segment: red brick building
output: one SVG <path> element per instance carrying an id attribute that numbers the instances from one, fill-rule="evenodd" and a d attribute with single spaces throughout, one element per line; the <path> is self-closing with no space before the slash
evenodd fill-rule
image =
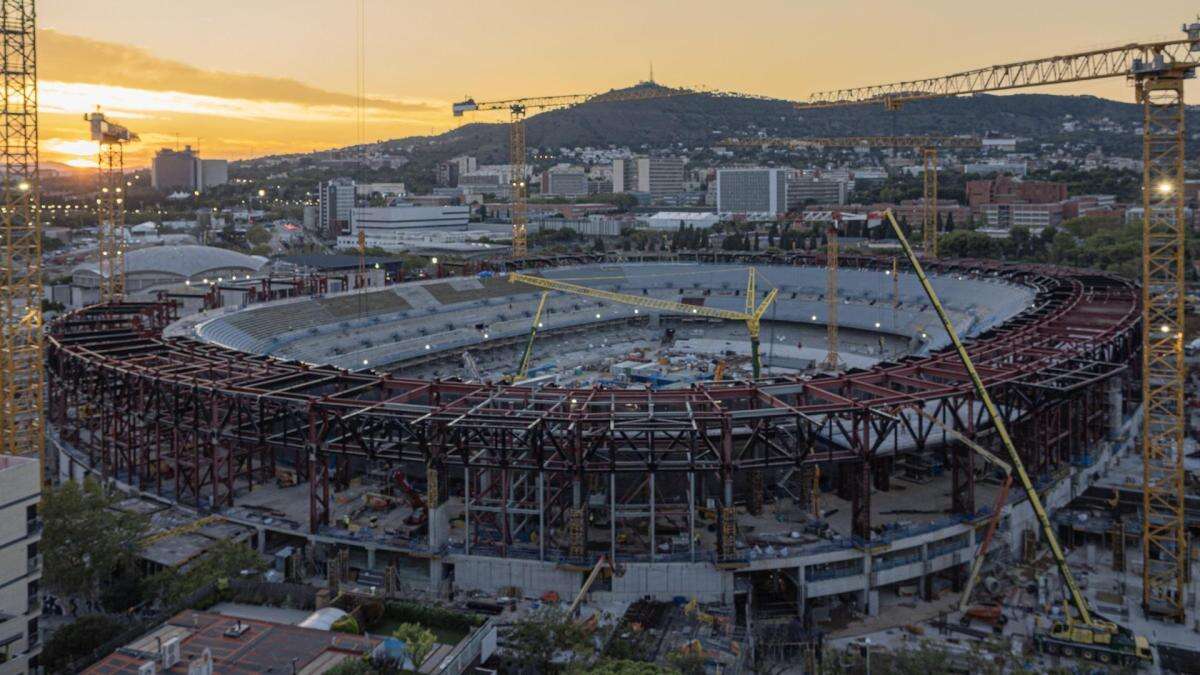
<path id="1" fill-rule="evenodd" d="M 1013 203 L 1042 204 L 1060 202 L 1067 199 L 1067 187 L 1065 183 L 1045 181 L 1021 181 L 1008 176 L 1002 176 L 989 179 L 968 181 L 966 185 L 966 193 L 968 205 L 975 210 L 987 204 Z"/>

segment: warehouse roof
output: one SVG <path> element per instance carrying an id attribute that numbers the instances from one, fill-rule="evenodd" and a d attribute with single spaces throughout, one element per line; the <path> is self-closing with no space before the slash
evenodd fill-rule
<path id="1" fill-rule="evenodd" d="M 234 268 L 240 268 L 257 271 L 267 263 L 266 257 L 248 255 L 232 250 L 214 247 L 197 245 L 164 245 L 132 250 L 125 253 L 126 275 L 141 272 L 163 272 L 188 277 L 195 277 L 211 270 Z M 99 266 L 97 261 L 88 261 L 77 266 L 73 271 L 89 271 L 99 275 Z"/>

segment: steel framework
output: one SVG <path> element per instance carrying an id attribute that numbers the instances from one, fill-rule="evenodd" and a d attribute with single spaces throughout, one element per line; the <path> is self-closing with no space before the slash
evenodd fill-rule
<path id="1" fill-rule="evenodd" d="M 124 234 L 123 176 L 124 148 L 122 143 L 101 143 L 98 158 L 98 217 L 99 291 L 100 302 L 118 302 L 124 297 L 125 287 Z"/>
<path id="2" fill-rule="evenodd" d="M 718 542 L 711 550 L 692 537 L 683 558 L 736 562 L 747 554 L 737 541 L 735 510 L 760 503 L 762 486 L 819 463 L 850 504 L 855 542 L 872 538 L 871 491 L 886 488 L 895 454 L 927 448 L 944 453 L 953 476 L 953 508 L 960 514 L 975 514 L 971 452 L 961 451 L 934 425 L 905 409 L 917 407 L 985 446 L 991 444 L 990 425 L 956 356 L 944 353 L 835 376 L 712 383 L 685 390 L 534 389 L 500 384 L 417 380 L 278 361 L 183 338 L 162 338 L 160 329 L 172 319 L 171 305 L 126 303 L 83 309 L 54 323 L 50 340 L 51 416 L 64 441 L 84 453 L 94 470 L 173 499 L 215 510 L 235 506 L 239 493 L 271 479 L 277 466 L 290 467 L 309 485 L 309 530 L 330 533 L 332 494 L 371 462 L 424 467 L 430 495 L 461 498 L 468 533 L 458 552 L 581 562 L 601 551 L 614 560 L 662 559 L 655 523 L 665 518 L 694 533 L 707 500 L 716 502 Z M 969 345 L 972 358 L 1022 447 L 1032 474 L 1048 477 L 1054 469 L 1083 456 L 1104 430 L 1106 386 L 1137 353 L 1137 294 L 1131 284 L 1100 274 L 974 261 L 929 263 L 940 274 L 997 276 L 1032 287 L 1038 298 L 1026 311 Z M 672 254 L 671 260 L 821 265 L 825 260 L 799 254 Z M 843 256 L 843 264 L 890 271 L 891 259 Z M 528 267 L 580 260 L 607 262 L 600 254 L 578 258 L 525 260 Z M 397 538 L 397 544 L 428 553 L 431 540 Z"/>
<path id="3" fill-rule="evenodd" d="M 878 102 L 893 110 L 908 101 L 1124 76 L 1136 82 L 1137 99 L 1144 109 L 1143 142 L 1143 355 L 1142 392 L 1145 410 L 1142 440 L 1144 472 L 1142 534 L 1143 611 L 1185 622 L 1185 592 L 1187 581 L 1186 532 L 1183 505 L 1185 500 L 1182 455 L 1184 432 L 1183 390 L 1184 252 L 1183 196 L 1184 166 L 1184 110 L 1183 81 L 1192 78 L 1200 60 L 1200 23 L 1183 24 L 1185 39 L 1128 45 L 995 66 L 925 79 L 815 93 L 799 108 L 817 108 Z"/>
<path id="4" fill-rule="evenodd" d="M 0 27 L 2 34 L 4 99 L 2 121 L 2 160 L 4 168 L 0 242 L 4 252 L 0 277 L 0 453 L 34 455 L 44 461 L 44 394 L 43 359 L 41 227 L 39 210 L 38 139 L 36 51 L 36 13 L 34 0 L 0 0 Z"/>
<path id="5" fill-rule="evenodd" d="M 1143 515 L 1142 547 L 1144 575 L 1143 604 L 1146 611 L 1165 615 L 1180 622 L 1184 620 L 1188 554 L 1184 508 L 1185 497 L 1183 464 L 1185 423 L 1183 342 L 1185 281 L 1184 258 L 1185 221 L 1183 208 L 1184 160 L 1184 72 L 1175 72 L 1143 78 L 1137 87 L 1144 114 L 1144 154 L 1143 203 L 1144 210 L 1142 299 L 1145 315 L 1142 367 L 1142 395 L 1145 407 L 1143 422 Z"/>

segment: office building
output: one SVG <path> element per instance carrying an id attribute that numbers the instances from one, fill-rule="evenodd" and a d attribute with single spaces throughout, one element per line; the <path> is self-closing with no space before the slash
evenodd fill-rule
<path id="1" fill-rule="evenodd" d="M 38 513 L 41 485 L 38 459 L 29 457 L 0 455 L 0 517 L 0 674 L 38 672 L 34 664 L 41 649 L 39 622 L 42 607 L 39 589 L 42 568 L 39 547 L 41 536 L 41 523 Z"/>
<path id="2" fill-rule="evenodd" d="M 787 180 L 787 169 L 756 168 L 718 169 L 716 181 L 717 212 L 721 215 L 738 215 L 750 217 L 773 218 L 786 212 Z"/>
<path id="3" fill-rule="evenodd" d="M 391 251 L 405 250 L 405 239 L 415 230 L 466 230 L 470 215 L 470 206 L 415 206 L 408 203 L 385 207 L 361 207 L 352 209 L 351 226 L 349 233 L 338 237 L 338 248 L 357 248 L 359 231 L 363 233 L 367 247 L 376 247 Z"/>
<path id="4" fill-rule="evenodd" d="M 339 236 L 349 231 L 352 212 L 355 205 L 356 190 L 354 180 L 347 178 L 336 178 L 320 184 L 318 199 L 318 222 L 319 230 L 323 236 Z"/>
<path id="5" fill-rule="evenodd" d="M 407 195 L 405 183 L 362 183 L 355 186 L 355 194 L 360 199 L 367 200 L 373 198 L 381 198 L 386 199 L 399 198 L 403 198 Z"/>
<path id="6" fill-rule="evenodd" d="M 848 181 L 834 178 L 822 177 L 796 172 L 790 172 L 787 181 L 787 195 L 786 200 L 787 210 L 794 210 L 806 204 L 833 204 L 840 205 L 845 204 L 848 190 Z"/>
<path id="7" fill-rule="evenodd" d="M 613 193 L 639 192 L 649 194 L 653 200 L 679 194 L 684 191 L 684 159 L 680 157 L 641 157 L 614 159 L 612 167 Z"/>
<path id="8" fill-rule="evenodd" d="M 190 146 L 185 146 L 184 150 L 178 151 L 167 148 L 160 149 L 153 158 L 151 176 L 152 187 L 161 191 L 184 190 L 192 191 L 196 189 L 201 180 L 202 172 L 200 160 Z"/>
<path id="9" fill-rule="evenodd" d="M 201 160 L 197 152 L 190 145 L 179 151 L 163 148 L 152 158 L 151 183 L 155 189 L 163 191 L 197 191 L 228 183 L 228 161 L 221 159 L 209 159 Z"/>
<path id="10" fill-rule="evenodd" d="M 981 209 L 985 226 L 989 229 L 1009 230 L 1018 226 L 1024 227 L 1036 234 L 1041 232 L 1044 228 L 1057 225 L 1063 221 L 1064 202 L 1054 202 L 1052 203 L 1000 203 L 986 204 Z"/>
<path id="11" fill-rule="evenodd" d="M 203 190 L 228 183 L 228 161 L 223 159 L 204 159 L 200 161 L 201 176 L 199 189 Z"/>
<path id="12" fill-rule="evenodd" d="M 589 193 L 587 176 L 582 170 L 548 170 L 541 175 L 541 193 L 544 195 L 571 198 L 585 196 Z"/>
<path id="13" fill-rule="evenodd" d="M 1045 203 L 1060 202 L 1067 199 L 1067 185 L 1061 182 L 1041 181 L 1027 181 L 1016 179 L 1010 176 L 1000 176 L 991 179 L 966 181 L 966 192 L 968 204 L 975 209 L 986 204 L 999 203 Z"/>

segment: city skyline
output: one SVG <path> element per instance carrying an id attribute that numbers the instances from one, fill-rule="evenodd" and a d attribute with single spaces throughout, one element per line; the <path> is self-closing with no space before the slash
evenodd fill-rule
<path id="1" fill-rule="evenodd" d="M 646 80 L 652 62 L 657 80 L 674 87 L 699 85 L 798 100 L 814 90 L 927 76 L 991 64 L 1129 42 L 1178 37 L 1177 25 L 1162 25 L 1156 17 L 1190 18 L 1191 9 L 1180 2 L 1150 16 L 1131 7 L 1070 1 L 1047 6 L 1021 0 L 1002 16 L 987 16 L 978 8 L 937 1 L 918 8 L 864 2 L 857 17 L 826 7 L 797 7 L 780 0 L 759 1 L 743 11 L 745 23 L 723 21 L 717 3 L 703 1 L 683 12 L 668 3 L 618 3 L 566 10 L 571 17 L 548 19 L 531 3 L 472 9 L 469 16 L 441 4 L 405 8 L 366 1 L 366 141 L 443 132 L 465 122 L 495 120 L 499 117 L 452 118 L 448 105 L 466 94 L 485 99 L 604 90 Z M 330 10 L 328 3 L 260 1 L 248 7 L 222 0 L 197 8 L 133 0 L 117 16 L 96 17 L 80 0 L 64 0 L 43 10 L 40 39 L 43 160 L 85 167 L 93 164 L 95 150 L 80 116 L 97 106 L 141 135 L 142 142 L 130 149 L 129 164 L 144 167 L 156 148 L 190 144 L 209 157 L 238 158 L 339 147 L 356 142 L 356 2 Z M 1053 93 L 1092 94 L 1123 101 L 1133 100 L 1128 84 L 1116 80 L 1054 88 Z"/>

